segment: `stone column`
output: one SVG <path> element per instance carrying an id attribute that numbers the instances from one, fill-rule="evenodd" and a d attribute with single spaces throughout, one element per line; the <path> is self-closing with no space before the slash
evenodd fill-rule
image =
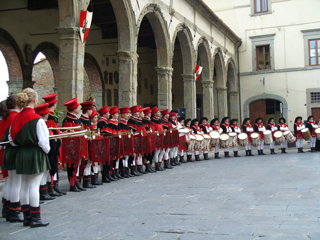
<path id="1" fill-rule="evenodd" d="M 137 72 L 138 54 L 128 51 L 118 51 L 117 53 L 119 60 L 119 104 L 118 102 L 119 107 L 128 107 L 133 106 L 137 104 Z"/>
<path id="2" fill-rule="evenodd" d="M 227 116 L 228 112 L 227 92 L 227 88 L 217 88 L 217 92 L 218 96 L 217 95 L 218 101 L 218 115 L 219 119 L 223 119 L 222 118 Z"/>
<path id="3" fill-rule="evenodd" d="M 229 91 L 229 110 L 229 115 L 230 119 L 234 118 L 239 119 L 239 93 L 236 91 Z"/>
<path id="4" fill-rule="evenodd" d="M 196 87 L 195 76 L 192 74 L 184 74 L 180 75 L 182 76 L 184 84 L 184 106 L 186 109 L 186 118 L 190 118 L 192 119 L 196 118 Z"/>
<path id="5" fill-rule="evenodd" d="M 213 119 L 214 117 L 214 107 L 213 84 L 214 82 L 211 80 L 202 80 L 203 94 L 203 114 L 201 114 L 209 119 Z"/>
<path id="6" fill-rule="evenodd" d="M 103 101 L 103 91 L 102 89 L 100 90 L 92 90 L 91 92 L 93 96 L 96 96 L 95 100 L 95 104 L 97 108 L 98 109 L 99 109 L 104 106 Z"/>
<path id="7" fill-rule="evenodd" d="M 161 110 L 169 108 L 169 112 L 172 108 L 172 76 L 173 68 L 167 67 L 156 67 L 157 74 L 158 78 L 158 108 Z"/>
<path id="8" fill-rule="evenodd" d="M 8 95 L 15 94 L 16 94 L 22 91 L 23 87 L 23 82 L 25 81 L 21 80 L 9 80 L 7 81 L 8 89 Z"/>

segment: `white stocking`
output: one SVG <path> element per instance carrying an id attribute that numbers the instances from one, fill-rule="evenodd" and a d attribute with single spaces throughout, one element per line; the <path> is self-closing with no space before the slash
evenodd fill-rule
<path id="1" fill-rule="evenodd" d="M 229 152 L 229 149 L 228 148 L 224 148 L 224 152 Z"/>
<path id="2" fill-rule="evenodd" d="M 47 181 L 47 177 L 49 173 L 49 171 L 47 171 L 43 173 L 43 177 L 42 177 L 40 185 L 46 185 Z"/>
<path id="3" fill-rule="evenodd" d="M 184 156 L 184 151 L 183 149 L 180 153 L 180 156 Z"/>
<path id="4" fill-rule="evenodd" d="M 92 166 L 91 162 L 87 161 L 86 167 L 85 168 L 83 172 L 83 175 L 86 176 L 91 175 L 91 164 Z"/>
<path id="5" fill-rule="evenodd" d="M 9 176 L 5 178 L 5 181 L 3 189 L 3 198 L 7 200 L 11 200 L 9 198 L 10 194 L 10 191 L 9 184 L 11 185 L 10 183 Z"/>
<path id="6" fill-rule="evenodd" d="M 215 147 L 215 153 L 219 153 L 220 146 L 218 145 L 216 146 Z"/>
<path id="7" fill-rule="evenodd" d="M 161 163 L 163 159 L 163 155 L 164 156 L 166 151 L 164 149 L 162 150 L 161 151 L 159 155 L 158 162 L 160 162 Z"/>
<path id="8" fill-rule="evenodd" d="M 196 151 L 195 149 L 194 153 L 195 155 L 199 155 L 199 151 Z"/>
<path id="9" fill-rule="evenodd" d="M 39 189 L 40 183 L 44 173 L 42 171 L 41 173 L 37 173 L 32 175 L 22 175 L 21 180 L 22 178 L 22 182 L 20 194 L 21 198 L 21 205 L 29 205 L 29 203 L 31 207 L 39 207 Z"/>
<path id="10" fill-rule="evenodd" d="M 275 145 L 275 142 L 272 142 L 270 145 L 270 149 L 274 149 Z"/>
<path id="11" fill-rule="evenodd" d="M 316 137 L 312 137 L 310 141 L 310 148 L 315 148 L 316 144 Z"/>
<path id="12" fill-rule="evenodd" d="M 142 157 L 142 156 L 143 155 L 139 154 L 137 162 L 138 165 L 142 165 L 142 159 L 143 161 Z"/>
<path id="13" fill-rule="evenodd" d="M 168 160 L 169 158 L 170 147 L 169 149 L 168 147 L 165 151 L 165 160 Z"/>
<path id="14" fill-rule="evenodd" d="M 11 202 L 19 202 L 20 198 L 20 191 L 22 182 L 21 181 L 21 176 L 23 175 L 18 174 L 17 175 L 15 170 L 10 170 L 9 173 L 11 185 L 9 198 Z M 39 192 L 39 189 L 38 190 Z"/>
<path id="15" fill-rule="evenodd" d="M 155 151 L 153 159 L 156 164 L 157 162 L 158 164 L 159 160 L 160 149 L 156 149 L 156 151 Z"/>
<path id="16" fill-rule="evenodd" d="M 170 152 L 170 158 L 174 158 L 174 156 L 175 148 L 172 148 Z M 166 155 L 165 159 L 168 159 Z"/>
<path id="17" fill-rule="evenodd" d="M 302 148 L 303 146 L 303 139 L 298 139 L 297 142 L 297 148 Z"/>
<path id="18" fill-rule="evenodd" d="M 238 151 L 238 147 L 236 146 L 237 147 L 233 147 L 233 151 L 237 151 L 236 152 Z"/>
<path id="19" fill-rule="evenodd" d="M 287 143 L 286 139 L 281 145 L 281 148 L 286 148 L 287 144 Z"/>

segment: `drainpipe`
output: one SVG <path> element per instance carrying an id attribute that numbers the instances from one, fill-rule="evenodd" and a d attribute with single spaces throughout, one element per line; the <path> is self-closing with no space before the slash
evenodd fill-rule
<path id="1" fill-rule="evenodd" d="M 239 96 L 239 100 L 240 116 L 240 122 L 242 122 L 242 110 L 241 95 L 241 90 L 240 75 L 240 68 L 239 53 L 239 49 L 242 43 L 240 40 L 240 43 L 237 48 L 237 52 L 238 64 L 238 80 Z"/>

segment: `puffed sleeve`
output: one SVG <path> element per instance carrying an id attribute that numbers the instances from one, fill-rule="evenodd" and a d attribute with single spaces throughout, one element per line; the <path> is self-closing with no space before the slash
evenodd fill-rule
<path id="1" fill-rule="evenodd" d="M 36 131 L 38 139 L 38 144 L 41 149 L 47 154 L 49 153 L 50 149 L 49 136 L 49 132 L 44 120 L 41 117 L 37 123 L 36 127 Z"/>

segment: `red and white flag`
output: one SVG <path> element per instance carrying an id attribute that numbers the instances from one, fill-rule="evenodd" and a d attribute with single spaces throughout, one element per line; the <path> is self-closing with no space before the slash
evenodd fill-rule
<path id="1" fill-rule="evenodd" d="M 198 65 L 196 65 L 195 72 L 195 80 L 196 82 L 199 77 L 200 77 L 203 67 L 202 67 Z"/>
<path id="2" fill-rule="evenodd" d="M 89 32 L 92 20 L 92 18 L 93 12 L 85 11 L 81 10 L 80 15 L 80 36 L 83 43 L 85 42 Z"/>

